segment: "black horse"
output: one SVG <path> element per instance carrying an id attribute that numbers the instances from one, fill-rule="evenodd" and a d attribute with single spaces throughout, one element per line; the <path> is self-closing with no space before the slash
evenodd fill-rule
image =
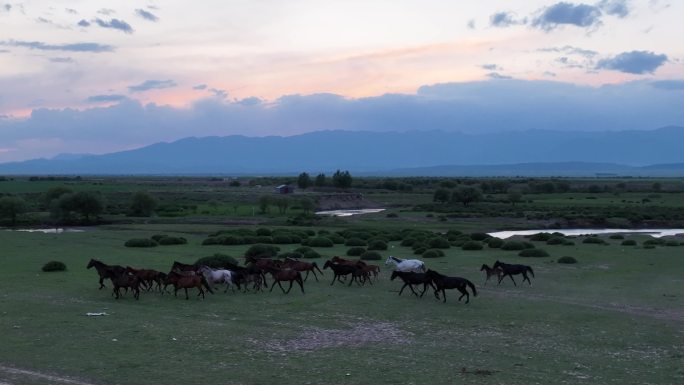
<path id="1" fill-rule="evenodd" d="M 363 277 L 362 271 L 357 268 L 356 266 L 346 265 L 331 262 L 330 259 L 324 263 L 323 270 L 329 268 L 333 271 L 334 275 L 333 279 L 330 285 L 332 286 L 336 279 L 341 283 L 343 283 L 340 278 L 351 274 L 352 278 L 349 283 L 349 287 L 355 280 L 360 285 L 360 281 Z"/>
<path id="2" fill-rule="evenodd" d="M 449 277 L 441 274 L 433 270 L 428 269 L 428 270 L 425 274 L 429 277 L 436 286 L 435 297 L 439 299 L 438 291 L 442 291 L 443 302 L 446 302 L 445 289 L 456 289 L 463 294 L 458 298 L 459 302 L 465 295 L 466 299 L 465 303 L 469 304 L 469 294 L 466 288 L 468 285 L 475 296 L 477 296 L 477 292 L 473 283 L 465 278 L 457 277 Z"/>
<path id="3" fill-rule="evenodd" d="M 115 274 L 111 279 L 113 286 L 113 294 L 117 300 L 121 297 L 120 289 L 125 288 L 127 292 L 128 288 L 132 289 L 134 298 L 137 300 L 139 299 L 140 291 L 140 286 L 142 281 L 135 275 L 128 272 L 124 270 L 123 274 Z"/>
<path id="4" fill-rule="evenodd" d="M 425 273 L 404 272 L 396 270 L 392 272 L 390 280 L 394 280 L 398 276 L 404 283 L 398 294 L 401 295 L 404 289 L 404 288 L 408 286 L 414 295 L 418 296 L 413 287 L 414 284 L 418 285 L 423 284 L 423 290 L 419 297 L 422 298 L 426 290 L 428 285 L 434 289 L 432 290 L 437 290 L 433 284 L 431 278 Z"/>
<path id="5" fill-rule="evenodd" d="M 526 279 L 531 286 L 531 282 L 527 274 L 528 270 L 534 278 L 534 273 L 531 267 L 526 265 L 514 264 L 509 264 L 503 263 L 497 260 L 493 266 L 494 269 L 499 268 L 504 272 L 499 278 L 499 285 L 503 279 L 507 276 L 509 276 L 513 282 L 516 287 L 517 285 L 512 275 L 522 274 L 524 278 L 523 279 L 523 283 Z"/>
<path id="6" fill-rule="evenodd" d="M 99 275 L 99 283 L 100 285 L 99 290 L 105 287 L 104 282 L 103 284 L 104 279 L 112 279 L 126 273 L 126 269 L 122 266 L 118 265 L 108 265 L 98 260 L 91 259 L 87 265 L 87 269 L 94 267 L 97 271 Z"/>

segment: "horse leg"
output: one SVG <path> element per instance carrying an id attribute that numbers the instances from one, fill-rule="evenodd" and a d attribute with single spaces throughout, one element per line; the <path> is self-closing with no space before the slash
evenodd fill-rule
<path id="1" fill-rule="evenodd" d="M 316 282 L 320 282 L 319 281 L 317 277 L 317 275 L 315 271 L 315 270 L 312 269 L 311 271 L 313 274 L 316 280 Z M 307 274 L 308 276 L 308 273 Z"/>
<path id="2" fill-rule="evenodd" d="M 404 288 L 408 286 L 408 283 L 404 283 L 404 284 L 399 292 L 399 295 L 401 295 L 404 289 Z"/>
<path id="3" fill-rule="evenodd" d="M 273 291 L 274 288 L 276 283 L 276 282 L 280 283 L 278 282 L 280 281 L 275 281 L 275 278 L 274 281 L 271 286 L 271 290 L 270 288 L 269 293 Z"/>
<path id="4" fill-rule="evenodd" d="M 337 274 L 335 274 L 331 283 L 330 286 L 332 286 L 337 278 L 338 278 Z"/>
<path id="5" fill-rule="evenodd" d="M 291 279 L 289 282 L 289 287 L 287 291 L 286 290 L 285 294 L 289 294 L 289 293 L 291 290 L 293 285 L 293 281 Z"/>
<path id="6" fill-rule="evenodd" d="M 100 286 L 99 288 L 100 290 L 105 287 L 104 283 L 103 285 L 104 277 L 100 277 L 99 282 Z"/>
<path id="7" fill-rule="evenodd" d="M 303 286 L 303 282 L 301 278 L 299 278 L 296 280 L 297 282 L 300 286 L 300 288 L 302 292 L 302 294 L 305 294 Z M 315 276 L 315 271 L 314 274 Z"/>
<path id="8" fill-rule="evenodd" d="M 523 274 L 522 272 L 524 278 L 523 281 L 523 283 L 526 279 L 528 281 L 529 285 L 531 285 L 531 281 L 530 281 L 528 276 L 527 275 L 525 271 L 523 271 Z"/>
<path id="9" fill-rule="evenodd" d="M 418 297 L 418 295 L 413 288 L 412 284 L 409 283 L 408 285 L 413 294 Z"/>
<path id="10" fill-rule="evenodd" d="M 427 289 L 427 285 L 429 284 L 425 283 L 423 284 L 423 289 L 419 297 L 420 298 L 422 298 Z"/>
<path id="11" fill-rule="evenodd" d="M 186 296 L 186 300 L 187 300 L 189 299 L 187 287 L 184 288 Z"/>
<path id="12" fill-rule="evenodd" d="M 441 291 L 442 291 L 443 302 L 446 303 L 446 297 L 445 290 L 443 287 Z"/>
<path id="13" fill-rule="evenodd" d="M 509 274 L 510 279 L 513 281 L 514 285 L 514 286 L 518 286 L 517 285 L 514 279 L 512 274 Z"/>
<path id="14" fill-rule="evenodd" d="M 505 273 L 499 277 L 498 284 L 496 285 L 500 285 L 500 284 L 507 274 Z"/>
<path id="15" fill-rule="evenodd" d="M 202 299 L 206 299 L 204 291 L 201 284 L 197 287 L 199 291 L 199 292 L 197 296 L 202 295 Z"/>
<path id="16" fill-rule="evenodd" d="M 307 270 L 306 273 L 306 275 L 303 279 L 303 281 L 306 281 L 308 279 L 309 273 L 311 271 Z"/>

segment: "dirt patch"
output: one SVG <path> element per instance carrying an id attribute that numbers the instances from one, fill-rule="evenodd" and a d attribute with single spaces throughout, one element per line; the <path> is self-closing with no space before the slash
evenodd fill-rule
<path id="1" fill-rule="evenodd" d="M 0 385 L 8 384 L 9 385 L 14 378 L 21 381 L 21 378 L 25 378 L 37 381 L 39 380 L 45 383 L 67 384 L 80 385 L 94 385 L 94 384 L 71 378 L 57 376 L 38 372 L 24 369 L 20 369 L 3 365 L 0 365 Z M 5 375 L 9 375 L 9 378 L 5 378 Z M 10 381 L 9 384 L 2 381 Z"/>
<path id="2" fill-rule="evenodd" d="M 320 349 L 336 347 L 358 347 L 371 344 L 407 344 L 411 342 L 412 333 L 400 329 L 392 323 L 386 322 L 370 322 L 362 325 L 358 324 L 350 325 L 350 329 L 337 329 L 309 328 L 294 339 L 279 339 L 264 341 L 251 341 L 256 345 L 269 352 L 275 353 L 286 352 L 311 352 Z"/>
<path id="3" fill-rule="evenodd" d="M 363 194 L 357 193 L 341 193 L 337 194 L 331 194 L 319 195 L 317 198 L 317 210 L 328 210 L 351 209 L 365 209 L 380 208 L 380 205 L 365 198 L 364 198 Z"/>

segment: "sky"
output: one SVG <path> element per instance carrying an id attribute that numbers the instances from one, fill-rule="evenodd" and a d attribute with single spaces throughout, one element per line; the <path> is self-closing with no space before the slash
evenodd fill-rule
<path id="1" fill-rule="evenodd" d="M 684 22 L 684 2 L 672 0 L 521 1 L 389 0 L 219 0 L 189 1 L 0 0 L 0 163 L 71 153 L 107 153 L 190 136 L 263 135 L 293 135 L 310 131 L 336 129 L 381 131 L 430 130 L 460 131 L 473 134 L 517 130 L 647 130 L 669 125 L 684 125 Z"/>

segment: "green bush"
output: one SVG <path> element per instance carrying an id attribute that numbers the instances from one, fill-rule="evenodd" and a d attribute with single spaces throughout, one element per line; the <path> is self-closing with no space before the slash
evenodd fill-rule
<path id="1" fill-rule="evenodd" d="M 347 250 L 346 255 L 349 256 L 359 256 L 366 252 L 366 249 L 362 247 L 351 247 L 351 248 Z"/>
<path id="2" fill-rule="evenodd" d="M 151 237 L 154 241 L 159 243 L 159 241 L 163 238 L 167 237 L 169 235 L 161 234 L 156 234 Z"/>
<path id="3" fill-rule="evenodd" d="M 197 266 L 201 265 L 205 265 L 209 267 L 214 269 L 221 268 L 225 268 L 231 265 L 239 265 L 238 261 L 234 258 L 228 255 L 217 253 L 211 256 L 199 258 L 195 263 Z"/>
<path id="4" fill-rule="evenodd" d="M 603 239 L 598 237 L 591 236 L 586 238 L 581 242 L 584 244 L 606 244 L 606 243 Z"/>
<path id="5" fill-rule="evenodd" d="M 178 245 L 187 244 L 188 242 L 186 238 L 180 237 L 167 236 L 162 238 L 158 241 L 159 245 Z"/>
<path id="6" fill-rule="evenodd" d="M 505 241 L 501 239 L 496 237 L 493 237 L 489 239 L 488 238 L 487 243 L 490 248 L 500 248 L 503 246 L 504 242 Z"/>
<path id="7" fill-rule="evenodd" d="M 368 243 L 364 240 L 360 238 L 355 238 L 350 238 L 346 240 L 345 245 L 348 246 L 364 246 L 364 248 L 367 244 Z"/>
<path id="8" fill-rule="evenodd" d="M 248 249 L 245 253 L 246 256 L 254 257 L 259 258 L 270 258 L 276 256 L 280 250 L 280 248 L 276 246 L 265 244 L 255 244 Z"/>
<path id="9" fill-rule="evenodd" d="M 535 245 L 533 243 L 526 241 L 522 241 L 522 243 L 526 250 L 527 249 L 531 249 L 535 248 Z"/>
<path id="10" fill-rule="evenodd" d="M 306 246 L 302 246 L 297 248 L 293 251 L 299 253 L 303 255 L 307 253 L 307 252 L 314 251 L 311 247 Z"/>
<path id="11" fill-rule="evenodd" d="M 287 258 L 294 259 L 298 259 L 303 258 L 303 254 L 295 251 L 291 251 L 289 252 L 285 252 L 278 255 L 277 257 L 283 259 Z"/>
<path id="12" fill-rule="evenodd" d="M 326 237 L 314 237 L 316 238 L 312 238 L 307 242 L 307 246 L 314 247 L 333 247 L 334 245 L 333 241 L 330 239 Z"/>
<path id="13" fill-rule="evenodd" d="M 532 235 L 528 238 L 532 241 L 543 241 L 545 242 L 552 238 L 552 234 L 551 234 L 547 232 L 541 232 Z"/>
<path id="14" fill-rule="evenodd" d="M 520 241 L 506 241 L 501 247 L 501 249 L 506 250 L 522 250 L 526 249 L 526 247 L 524 243 Z"/>
<path id="15" fill-rule="evenodd" d="M 485 233 L 471 233 L 470 235 L 470 239 L 476 241 L 483 241 L 491 237 L 489 234 Z"/>
<path id="16" fill-rule="evenodd" d="M 547 245 L 563 245 L 566 241 L 566 239 L 562 237 L 552 236 L 554 237 L 550 237 L 546 242 Z"/>
<path id="17" fill-rule="evenodd" d="M 385 242 L 381 240 L 373 240 L 369 242 L 368 246 L 368 250 L 387 250 L 388 247 L 386 242 Z"/>
<path id="18" fill-rule="evenodd" d="M 381 254 L 375 251 L 367 251 L 361 255 L 360 258 L 362 260 L 381 260 L 382 258 Z"/>
<path id="19" fill-rule="evenodd" d="M 643 242 L 644 246 L 652 246 L 663 245 L 664 243 L 665 242 L 659 239 L 650 239 Z"/>
<path id="20" fill-rule="evenodd" d="M 557 263 L 566 264 L 574 264 L 578 262 L 574 257 L 568 256 L 563 256 L 557 260 Z"/>
<path id="21" fill-rule="evenodd" d="M 625 238 L 622 234 L 613 234 L 609 236 L 610 239 L 621 240 Z"/>
<path id="22" fill-rule="evenodd" d="M 574 246 L 575 244 L 575 242 L 568 240 L 563 240 L 565 241 L 561 244 L 564 246 Z"/>
<path id="23" fill-rule="evenodd" d="M 332 234 L 328 236 L 327 237 L 335 244 L 344 244 L 346 240 L 345 238 L 337 234 Z"/>
<path id="24" fill-rule="evenodd" d="M 665 242 L 665 246 L 670 246 L 670 247 L 674 246 L 678 246 L 680 245 L 679 241 L 675 240 L 668 240 Z"/>
<path id="25" fill-rule="evenodd" d="M 321 254 L 314 250 L 310 250 L 303 254 L 303 258 L 308 259 L 312 259 L 321 258 Z"/>
<path id="26" fill-rule="evenodd" d="M 621 244 L 621 245 L 626 246 L 636 246 L 637 244 L 636 240 L 630 239 L 625 239 Z"/>
<path id="27" fill-rule="evenodd" d="M 291 236 L 284 234 L 280 234 L 272 236 L 272 243 L 277 244 L 290 244 L 297 243 L 301 242 L 301 239 L 297 239 L 297 241 L 294 240 Z"/>
<path id="28" fill-rule="evenodd" d="M 482 250 L 484 245 L 480 242 L 476 241 L 469 241 L 467 242 L 466 242 L 461 246 L 462 250 Z"/>
<path id="29" fill-rule="evenodd" d="M 400 245 L 406 247 L 411 247 L 414 243 L 418 242 L 418 240 L 414 238 L 406 238 L 402 240 Z"/>
<path id="30" fill-rule="evenodd" d="M 258 228 L 256 231 L 256 235 L 259 236 L 270 236 L 272 235 L 272 231 L 270 229 L 266 228 Z"/>
<path id="31" fill-rule="evenodd" d="M 521 251 L 517 254 L 521 257 L 531 257 L 536 258 L 549 257 L 550 255 L 545 251 L 541 249 L 526 249 Z"/>
<path id="32" fill-rule="evenodd" d="M 428 258 L 435 258 L 444 257 L 445 255 L 443 251 L 439 249 L 430 249 L 422 253 L 422 257 L 427 259 Z"/>
<path id="33" fill-rule="evenodd" d="M 440 237 L 434 237 L 436 238 L 429 239 L 427 242 L 428 247 L 432 249 L 447 249 L 451 247 L 450 243 L 449 243 L 448 239 L 447 239 Z"/>
<path id="34" fill-rule="evenodd" d="M 61 271 L 65 271 L 67 267 L 66 266 L 63 262 L 57 261 L 49 261 L 51 262 L 47 262 L 42 268 L 42 271 L 47 272 Z"/>
<path id="35" fill-rule="evenodd" d="M 417 255 L 422 255 L 425 251 L 429 250 L 425 247 L 421 247 L 414 249 L 414 254 Z"/>
<path id="36" fill-rule="evenodd" d="M 131 239 L 125 242 L 125 247 L 156 247 L 158 244 L 154 240 L 145 238 L 139 238 L 135 239 Z"/>

